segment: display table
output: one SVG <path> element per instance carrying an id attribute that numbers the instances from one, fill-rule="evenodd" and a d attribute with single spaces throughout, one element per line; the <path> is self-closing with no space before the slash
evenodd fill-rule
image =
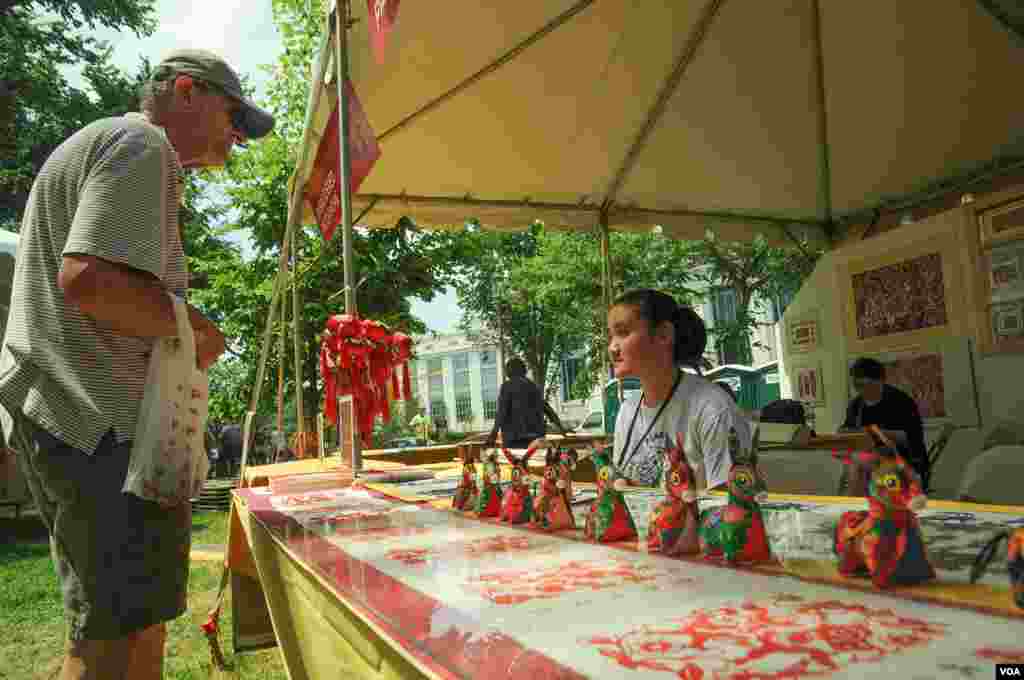
<path id="1" fill-rule="evenodd" d="M 921 525 L 939 579 L 927 585 L 877 592 L 866 580 L 838 577 L 831 560 L 830 523 L 844 509 L 864 506 L 864 499 L 773 496 L 763 508 L 773 547 L 782 563 L 754 568 L 733 568 L 696 558 L 670 559 L 636 550 L 636 543 L 603 546 L 582 542 L 574 531 L 550 535 L 445 510 L 457 479 L 457 470 L 430 481 L 275 497 L 265 488 L 236 490 L 232 513 L 229 559 L 233 573 L 261 585 L 277 639 L 292 680 L 334 677 L 529 678 L 840 678 L 885 677 L 954 678 L 992 675 L 995 661 L 1024 661 L 1024 613 L 1011 606 L 1004 555 L 996 559 L 981 584 L 968 585 L 966 573 L 980 545 L 998 529 L 1024 525 L 1024 509 L 936 502 L 921 514 Z M 233 591 L 236 615 L 254 636 L 260 605 L 253 591 Z M 653 490 L 630 490 L 627 500 L 641 526 L 660 494 Z M 702 508 L 724 502 L 719 495 L 702 499 Z"/>

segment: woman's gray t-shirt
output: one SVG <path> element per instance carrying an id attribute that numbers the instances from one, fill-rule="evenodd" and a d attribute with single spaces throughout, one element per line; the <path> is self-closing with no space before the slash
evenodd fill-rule
<path id="1" fill-rule="evenodd" d="M 727 394 L 719 387 L 699 376 L 683 373 L 680 383 L 670 401 L 638 448 L 637 444 L 657 414 L 661 404 L 642 406 L 639 394 L 626 399 L 617 416 L 614 440 L 614 461 L 624 475 L 634 483 L 647 486 L 657 486 L 661 480 L 665 450 L 676 443 L 676 433 L 683 433 L 687 457 L 696 474 L 699 489 L 714 488 L 727 482 L 731 463 L 729 456 L 729 431 L 735 427 L 742 446 L 748 449 L 752 444 L 753 434 L 750 424 L 740 413 Z M 636 419 L 627 451 L 622 451 L 635 413 Z"/>

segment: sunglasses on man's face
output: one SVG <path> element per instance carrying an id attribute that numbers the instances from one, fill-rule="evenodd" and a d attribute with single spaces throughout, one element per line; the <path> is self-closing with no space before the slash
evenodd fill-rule
<path id="1" fill-rule="evenodd" d="M 855 378 L 853 381 L 853 386 L 855 390 L 859 391 L 863 391 L 866 387 L 879 384 L 879 381 L 871 379 L 866 379 Z"/>
<path id="2" fill-rule="evenodd" d="M 233 128 L 238 134 L 238 138 L 234 145 L 244 148 L 248 148 L 245 142 L 244 129 L 244 111 L 240 102 L 216 84 L 206 81 L 199 81 L 206 87 L 224 97 L 229 103 L 228 114 Z"/>

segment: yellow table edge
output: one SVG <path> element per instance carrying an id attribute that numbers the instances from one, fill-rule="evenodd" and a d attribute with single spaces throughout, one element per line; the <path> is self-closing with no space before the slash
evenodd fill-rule
<path id="1" fill-rule="evenodd" d="M 243 499 L 236 496 L 235 500 L 238 504 L 283 553 L 288 556 L 297 567 L 310 576 L 329 592 L 338 598 L 338 601 L 350 611 L 398 654 L 426 676 L 434 680 L 446 680 L 445 676 L 439 675 L 406 649 L 404 645 L 361 611 L 362 606 L 348 597 L 339 593 L 323 576 L 310 568 L 305 561 L 280 540 L 278 536 L 267 527 L 253 514 L 249 510 Z"/>

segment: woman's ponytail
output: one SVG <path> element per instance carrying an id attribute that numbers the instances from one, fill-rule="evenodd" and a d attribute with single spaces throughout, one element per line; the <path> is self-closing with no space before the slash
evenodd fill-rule
<path id="1" fill-rule="evenodd" d="M 673 321 L 675 328 L 674 359 L 676 364 L 693 368 L 700 372 L 700 367 L 707 343 L 707 332 L 704 322 L 690 306 L 678 306 L 675 312 Z"/>

